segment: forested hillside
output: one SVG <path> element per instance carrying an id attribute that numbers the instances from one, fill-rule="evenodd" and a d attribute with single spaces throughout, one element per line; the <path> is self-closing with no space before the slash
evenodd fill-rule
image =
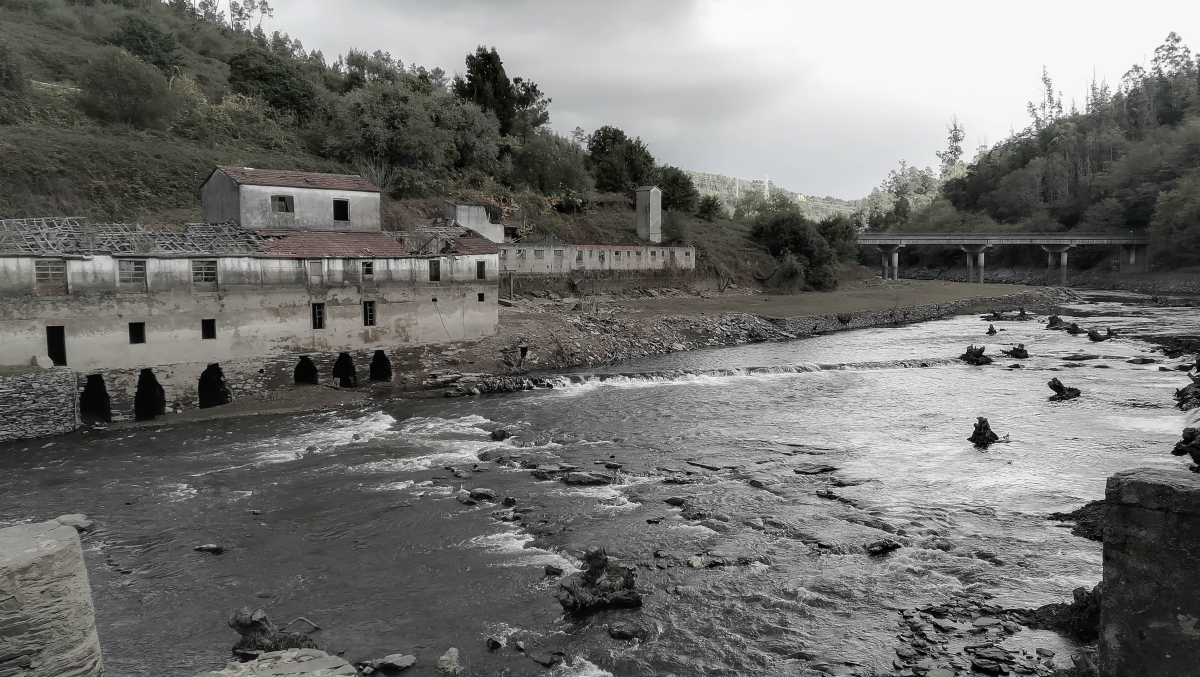
<path id="1" fill-rule="evenodd" d="M 1163 266 L 1197 265 L 1200 255 L 1200 61 L 1173 32 L 1156 50 L 1149 68 L 1132 67 L 1116 88 L 1094 81 L 1080 110 L 1073 104 L 1066 109 L 1049 76 L 1044 74 L 1042 101 L 1029 103 L 1030 126 L 992 147 L 979 149 L 970 163 L 962 162 L 963 128 L 953 121 L 947 150 L 938 154 L 942 161 L 940 172 L 901 165 L 866 201 L 856 218 L 866 228 L 918 231 L 1147 231 L 1152 237 L 1152 258 Z"/>

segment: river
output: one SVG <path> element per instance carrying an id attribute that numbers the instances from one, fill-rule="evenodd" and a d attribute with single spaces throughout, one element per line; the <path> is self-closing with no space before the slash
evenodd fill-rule
<path id="1" fill-rule="evenodd" d="M 891 668 L 899 608 L 934 603 L 965 592 L 994 594 L 993 603 L 1013 607 L 1060 601 L 1101 578 L 1101 546 L 1044 517 L 1102 497 L 1106 476 L 1125 467 L 1182 465 L 1169 451 L 1186 422 L 1171 400 L 1185 375 L 1125 361 L 1147 355 L 1174 366 L 1135 335 L 1200 333 L 1196 310 L 1143 306 L 1137 296 L 1092 296 L 1062 310 L 1067 321 L 1114 329 L 1122 336 L 1102 343 L 1045 329 L 1042 322 L 996 322 L 997 336 L 976 316 L 648 358 L 619 366 L 620 371 L 669 375 L 585 380 L 558 388 L 475 398 L 394 401 L 349 412 L 262 416 L 153 428 L 131 428 L 0 446 L 0 526 L 82 512 L 98 523 L 83 539 L 108 676 L 188 677 L 223 666 L 237 637 L 225 622 L 240 606 L 262 607 L 280 624 L 302 615 L 323 627 L 313 635 L 323 647 L 357 661 L 403 651 L 420 662 L 405 674 L 433 674 L 436 658 L 453 645 L 470 674 L 542 674 L 546 670 L 512 647 L 515 642 L 564 654 L 559 675 L 656 675 L 817 674 L 870 674 Z M 643 609 L 600 614 L 580 623 L 562 617 L 547 563 L 569 569 L 587 545 L 602 544 L 617 561 L 637 566 Z M 534 478 L 519 462 L 570 463 L 588 471 L 619 463 L 618 485 L 582 488 Z M 516 499 L 521 521 L 500 522 L 493 504 L 463 505 L 454 492 L 481 486 Z M 980 451 L 966 441 L 977 415 L 1011 441 Z M 638 619 L 650 633 L 641 642 L 610 639 L 604 625 L 618 619 Z M 986 344 L 997 364 L 974 368 L 951 361 L 969 344 Z M 1050 404 L 1046 381 L 1055 375 L 1084 392 L 1077 401 Z M 1068 651 L 1070 643 L 1049 633 L 1025 630 L 1010 640 Z M 905 544 L 883 558 L 863 555 L 862 545 L 887 536 Z M 729 566 L 698 569 L 679 564 L 694 555 L 729 558 Z M 1019 341 L 1032 353 L 1028 360 L 1005 359 L 998 350 Z M 836 472 L 802 476 L 793 470 L 816 463 L 835 466 Z M 192 551 L 205 542 L 226 547 L 220 556 Z M 1068 363 L 1061 358 L 1081 351 L 1099 359 Z M 515 437 L 494 443 L 488 433 L 501 427 Z M 487 636 L 501 637 L 508 646 L 489 653 Z M 691 515 L 663 502 L 683 497 Z"/>

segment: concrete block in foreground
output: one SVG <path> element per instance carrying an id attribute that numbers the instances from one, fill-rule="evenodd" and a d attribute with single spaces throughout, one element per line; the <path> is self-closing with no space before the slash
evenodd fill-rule
<path id="1" fill-rule="evenodd" d="M 1099 659 L 1100 677 L 1189 677 L 1200 674 L 1200 590 L 1195 581 L 1200 568 L 1200 474 L 1179 470 L 1140 468 L 1116 473 L 1108 479 L 1106 488 L 1107 518 L 1104 539 L 1104 568 Z"/>
<path id="2" fill-rule="evenodd" d="M 21 525 L 0 529 L 0 675 L 14 674 L 23 677 L 98 677 L 102 672 L 102 662 L 89 583 L 76 526 L 55 520 L 42 523 Z"/>

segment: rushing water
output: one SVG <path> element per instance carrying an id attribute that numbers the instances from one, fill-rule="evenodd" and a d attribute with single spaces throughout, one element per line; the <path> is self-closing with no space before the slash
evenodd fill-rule
<path id="1" fill-rule="evenodd" d="M 622 372 L 675 373 L 662 377 L 590 379 L 566 387 L 500 396 L 398 402 L 347 413 L 271 416 L 85 435 L 0 447 L 0 525 L 83 511 L 98 522 L 84 542 L 106 665 L 111 676 L 187 677 L 223 665 L 236 636 L 224 623 L 239 606 L 262 606 L 280 624 L 302 615 L 322 626 L 318 642 L 354 661 L 402 651 L 420 659 L 408 674 L 429 674 L 444 649 L 455 645 L 472 674 L 539 674 L 545 670 L 510 646 L 517 640 L 567 654 L 557 674 L 800 675 L 822 661 L 864 674 L 890 666 L 898 608 L 934 602 L 964 590 L 987 590 L 1006 606 L 1034 606 L 1069 597 L 1071 589 L 1099 581 L 1100 546 L 1043 517 L 1101 497 L 1107 475 L 1138 465 L 1180 466 L 1168 452 L 1186 421 L 1170 397 L 1184 375 L 1124 361 L 1150 354 L 1150 344 L 1128 337 L 1097 344 L 1030 322 L 999 322 L 993 338 L 977 317 L 649 358 L 619 367 Z M 638 569 L 644 609 L 598 614 L 582 624 L 563 619 L 544 565 L 573 566 L 580 551 L 593 542 Z M 1200 320 L 1194 310 L 1149 308 L 1110 298 L 1065 309 L 1068 321 L 1116 329 L 1120 334 L 1198 333 Z M 545 481 L 479 455 L 596 467 L 595 462 L 623 463 L 616 486 L 576 487 Z M 518 500 L 524 520 L 507 524 L 491 515 L 500 506 L 460 504 L 453 492 L 482 485 Z M 660 549 L 678 558 L 701 554 L 742 558 L 746 564 L 704 569 L 655 567 Z M 618 618 L 641 619 L 651 630 L 644 642 L 610 640 L 603 624 Z M 981 452 L 965 441 L 976 415 L 1012 441 Z M 986 343 L 997 364 L 979 369 L 949 361 L 971 343 Z M 1079 400 L 1049 404 L 1046 381 L 1054 375 L 1084 391 Z M 883 537 L 898 538 L 906 546 L 881 559 L 862 555 L 861 545 Z M 688 520 L 663 500 L 676 495 L 714 516 Z M 1021 341 L 1033 355 L 1016 371 L 998 350 Z M 832 475 L 800 476 L 793 469 L 816 462 L 838 467 Z M 1026 632 L 1013 639 L 1054 647 L 1053 636 Z M 689 470 L 693 484 L 663 484 L 664 475 Z M 191 550 L 205 542 L 229 548 L 219 557 Z M 511 645 L 489 653 L 483 643 L 489 634 Z M 501 426 L 517 435 L 494 443 L 487 432 Z M 1061 359 L 1079 351 L 1101 359 L 1070 363 Z M 831 488 L 846 501 L 819 498 L 816 490 Z M 706 471 L 685 461 L 730 468 Z"/>

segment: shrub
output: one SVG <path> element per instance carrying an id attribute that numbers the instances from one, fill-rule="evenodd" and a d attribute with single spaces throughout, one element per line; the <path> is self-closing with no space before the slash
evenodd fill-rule
<path id="1" fill-rule="evenodd" d="M 697 211 L 697 216 L 706 221 L 711 222 L 724 211 L 724 207 L 722 199 L 715 195 L 705 195 L 699 201 Z"/>
<path id="2" fill-rule="evenodd" d="M 659 169 L 660 179 L 659 183 L 662 191 L 662 206 L 664 210 L 692 213 L 696 210 L 699 199 L 699 194 L 690 176 L 677 167 L 664 166 Z"/>
<path id="3" fill-rule="evenodd" d="M 255 47 L 236 54 L 229 61 L 229 85 L 235 93 L 260 98 L 275 109 L 305 120 L 316 108 L 316 92 L 314 84 L 304 75 L 296 61 Z"/>
<path id="4" fill-rule="evenodd" d="M 544 132 L 533 134 L 524 145 L 512 150 L 512 179 L 514 183 L 526 186 L 546 195 L 586 194 L 592 189 L 592 181 L 585 167 L 585 158 L 583 150 L 569 140 L 554 133 Z"/>
<path id="5" fill-rule="evenodd" d="M 176 108 L 176 98 L 171 91 L 167 79 L 155 68 L 116 48 L 107 50 L 85 70 L 81 84 L 82 96 L 79 104 L 88 115 L 104 121 L 128 124 L 140 128 L 159 127 L 167 122 Z"/>
<path id="6" fill-rule="evenodd" d="M 836 288 L 837 280 L 833 265 L 837 261 L 834 252 L 815 226 L 795 211 L 770 213 L 760 216 L 751 232 L 751 237 L 765 247 L 770 254 L 780 261 L 785 260 L 788 254 L 794 255 L 803 266 L 805 281 L 808 287 L 818 290 L 830 290 Z"/>

